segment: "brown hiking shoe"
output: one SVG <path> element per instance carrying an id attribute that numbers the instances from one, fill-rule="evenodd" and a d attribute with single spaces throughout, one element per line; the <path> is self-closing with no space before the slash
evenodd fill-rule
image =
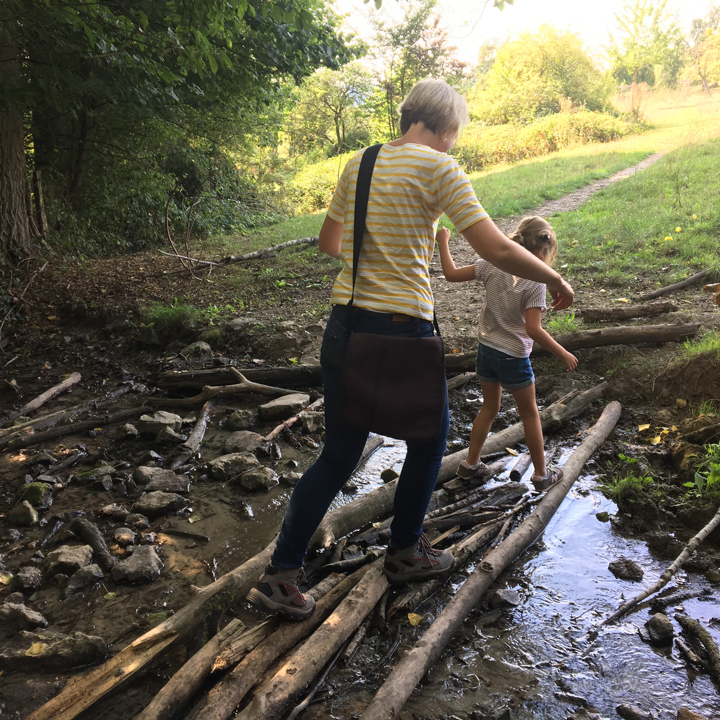
<path id="1" fill-rule="evenodd" d="M 298 585 L 306 580 L 303 568 L 280 570 L 268 564 L 263 575 L 256 586 L 249 591 L 246 599 L 261 609 L 270 613 L 281 614 L 291 619 L 300 620 L 306 619 L 315 611 L 315 600 L 309 595 L 301 593 Z"/>
<path id="2" fill-rule="evenodd" d="M 415 545 L 399 550 L 390 545 L 387 550 L 383 571 L 393 585 L 416 579 L 430 579 L 448 573 L 454 566 L 456 558 L 449 552 L 433 548 L 425 535 L 423 534 Z"/>

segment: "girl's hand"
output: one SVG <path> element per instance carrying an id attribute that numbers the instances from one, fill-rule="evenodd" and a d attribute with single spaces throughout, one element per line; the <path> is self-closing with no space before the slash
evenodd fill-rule
<path id="1" fill-rule="evenodd" d="M 565 351 L 559 358 L 562 363 L 566 368 L 567 372 L 569 372 L 573 370 L 577 367 L 578 361 L 577 357 L 572 354 L 572 353 Z"/>
<path id="2" fill-rule="evenodd" d="M 449 229 L 445 228 L 440 228 L 437 232 L 436 236 L 436 240 L 439 246 L 442 244 L 446 245 L 449 243 L 450 233 Z"/>

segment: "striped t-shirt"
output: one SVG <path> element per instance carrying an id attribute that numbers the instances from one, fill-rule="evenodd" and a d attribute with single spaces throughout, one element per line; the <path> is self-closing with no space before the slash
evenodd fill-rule
<path id="1" fill-rule="evenodd" d="M 529 357 L 534 343 L 526 331 L 526 309 L 533 308 L 546 309 L 546 284 L 516 277 L 497 268 L 485 260 L 478 259 L 475 264 L 475 272 L 476 280 L 485 286 L 486 294 L 485 303 L 480 314 L 478 334 L 479 342 L 514 357 Z"/>
<path id="2" fill-rule="evenodd" d="M 430 320 L 433 316 L 433 300 L 428 269 L 433 252 L 437 220 L 444 211 L 459 233 L 488 216 L 477 199 L 467 176 L 452 157 L 420 144 L 405 144 L 397 147 L 386 144 L 380 149 L 374 168 L 368 204 L 366 227 L 360 256 L 353 303 L 357 306 L 380 312 L 401 313 Z M 347 161 L 327 213 L 333 220 L 344 223 L 340 256 L 344 264 L 333 286 L 331 303 L 347 305 L 352 293 L 353 237 L 354 209 L 357 176 L 363 150 Z"/>

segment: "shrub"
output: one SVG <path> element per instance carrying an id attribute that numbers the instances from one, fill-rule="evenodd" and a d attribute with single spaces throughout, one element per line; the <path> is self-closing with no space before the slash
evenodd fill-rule
<path id="1" fill-rule="evenodd" d="M 328 208 L 341 173 L 346 163 L 353 153 L 347 153 L 307 166 L 298 172 L 285 189 L 284 199 L 292 208 L 295 213 L 300 214 L 309 213 Z"/>

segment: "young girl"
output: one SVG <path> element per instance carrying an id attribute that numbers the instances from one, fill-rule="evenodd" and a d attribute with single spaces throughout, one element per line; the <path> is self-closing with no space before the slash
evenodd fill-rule
<path id="1" fill-rule="evenodd" d="M 562 479 L 562 470 L 546 469 L 542 428 L 535 396 L 535 380 L 529 358 L 534 341 L 553 354 L 570 371 L 576 368 L 578 360 L 555 341 L 541 326 L 541 316 L 546 307 L 546 285 L 522 279 L 502 271 L 481 258 L 472 265 L 456 268 L 448 244 L 450 232 L 442 228 L 437 234 L 442 269 L 446 279 L 452 283 L 476 280 L 485 286 L 486 299 L 480 314 L 476 370 L 483 394 L 483 405 L 473 425 L 467 459 L 457 468 L 457 475 L 465 479 L 489 476 L 489 468 L 480 461 L 482 448 L 494 420 L 500 409 L 502 387 L 513 394 L 524 428 L 525 438 L 534 466 L 533 484 L 538 491 L 544 491 Z M 511 239 L 523 246 L 549 266 L 554 262 L 559 247 L 551 225 L 541 217 L 527 217 L 522 220 Z"/>

